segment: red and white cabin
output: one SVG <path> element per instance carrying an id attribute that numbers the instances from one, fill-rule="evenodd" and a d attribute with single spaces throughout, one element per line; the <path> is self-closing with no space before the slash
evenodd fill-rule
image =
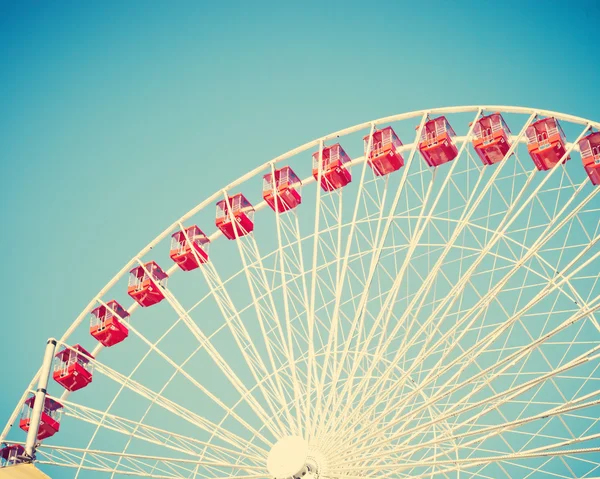
<path id="1" fill-rule="evenodd" d="M 43 410 L 41 416 L 40 425 L 38 430 L 37 439 L 42 440 L 52 436 L 58 432 L 60 427 L 60 422 L 62 414 L 63 405 L 57 401 L 49 397 L 45 397 Z M 35 400 L 35 396 L 31 396 L 25 401 L 22 412 L 20 422 L 20 428 L 26 432 L 29 430 L 30 426 L 31 416 Z"/>
<path id="2" fill-rule="evenodd" d="M 484 165 L 489 165 L 500 162 L 505 157 L 511 146 L 511 139 L 510 141 L 511 132 L 500 113 L 494 113 L 487 116 L 484 116 L 477 120 L 473 129 L 473 134 L 474 138 L 472 142 L 474 148 Z"/>
<path id="3" fill-rule="evenodd" d="M 101 305 L 91 311 L 90 328 L 90 334 L 105 347 L 110 347 L 123 341 L 128 337 L 128 329 L 123 322 L 131 315 L 116 301 L 111 299 L 106 305 Z"/>
<path id="4" fill-rule="evenodd" d="M 456 135 L 445 116 L 441 116 L 427 121 L 423 128 L 419 145 L 419 151 L 427 163 L 431 167 L 436 167 L 448 162 L 456 158 L 458 154 L 458 150 L 453 140 Z"/>
<path id="5" fill-rule="evenodd" d="M 526 133 L 529 153 L 537 168 L 541 171 L 549 170 L 557 164 L 566 153 L 566 138 L 558 120 L 552 117 L 548 117 L 537 121 L 528 127 Z M 570 155 L 562 161 L 563 163 L 570 159 Z"/>
<path id="6" fill-rule="evenodd" d="M 138 266 L 130 271 L 128 293 L 140 306 L 145 307 L 151 306 L 160 302 L 165 298 L 164 294 L 161 288 L 166 288 L 168 276 L 155 261 L 151 261 L 142 266 Z"/>
<path id="7" fill-rule="evenodd" d="M 184 229 L 185 232 L 180 230 L 172 235 L 170 254 L 171 259 L 184 271 L 190 271 L 198 268 L 200 264 L 208 262 L 208 248 L 210 241 L 208 237 L 202 232 L 198 226 L 194 225 Z"/>
<path id="8" fill-rule="evenodd" d="M 276 170 L 263 176 L 263 198 L 267 203 L 275 212 L 280 213 L 288 211 L 297 207 L 301 202 L 301 181 L 289 165 Z"/>
<path id="9" fill-rule="evenodd" d="M 339 143 L 331 146 L 324 146 L 321 155 L 321 186 L 324 191 L 332 191 L 343 187 L 351 182 L 351 174 L 347 165 L 351 160 Z M 313 176 L 318 181 L 319 167 L 319 161 L 320 151 L 313 152 Z"/>
<path id="10" fill-rule="evenodd" d="M 232 240 L 246 235 L 252 232 L 254 228 L 254 208 L 251 203 L 247 200 L 243 194 L 239 193 L 219 201 L 216 205 L 216 225 L 228 239 Z"/>
<path id="11" fill-rule="evenodd" d="M 23 462 L 21 458 L 24 454 L 25 450 L 23 446 L 15 444 L 11 445 L 7 445 L 0 449 L 0 468 L 15 465 Z"/>
<path id="12" fill-rule="evenodd" d="M 369 135 L 364 137 L 364 150 L 369 165 L 376 176 L 383 176 L 398 170 L 404 165 L 404 160 L 399 150 L 402 145 L 402 143 L 391 126 L 381 129 L 373 131 L 371 147 L 367 153 L 369 146 Z"/>
<path id="13" fill-rule="evenodd" d="M 53 379 L 67 390 L 72 392 L 83 388 L 92 382 L 92 378 L 93 368 L 88 357 L 94 358 L 85 348 L 78 344 L 71 349 L 65 348 L 55 355 L 54 366 Z"/>
<path id="14" fill-rule="evenodd" d="M 600 131 L 592 132 L 579 141 L 579 145 L 582 161 L 589 178 L 594 185 L 600 185 Z"/>

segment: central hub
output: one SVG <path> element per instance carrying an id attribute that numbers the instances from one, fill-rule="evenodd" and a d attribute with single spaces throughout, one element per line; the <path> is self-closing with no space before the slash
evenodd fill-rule
<path id="1" fill-rule="evenodd" d="M 307 441 L 303 438 L 299 436 L 285 436 L 278 441 L 272 448 L 267 459 L 267 468 L 271 476 L 275 479 L 300 479 L 310 473 L 314 477 L 317 473 L 317 465 L 314 460 L 309 455 L 309 446 Z"/>

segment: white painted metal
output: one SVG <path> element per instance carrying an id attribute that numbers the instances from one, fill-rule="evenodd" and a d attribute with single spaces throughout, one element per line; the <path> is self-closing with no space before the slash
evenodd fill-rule
<path id="1" fill-rule="evenodd" d="M 386 117 L 332 133 L 275 158 L 213 194 L 167 228 L 121 270 L 78 317 L 59 342 L 66 345 L 95 305 L 107 305 L 108 295 L 132 266 L 157 258 L 148 257 L 172 232 L 181 231 L 188 242 L 185 226 L 207 207 L 263 174 L 273 173 L 283 160 L 301 169 L 313 151 L 318 152 L 318 171 L 300 182 L 315 189 L 296 210 L 276 215 L 264 201 L 254 202 L 256 233 L 235 237 L 237 255 L 227 258 L 238 266 L 236 274 L 224 273 L 218 255 L 189 276 L 203 292 L 191 308 L 173 281 L 162 290 L 167 301 L 166 331 L 158 337 L 144 326 L 142 309 L 126 323 L 133 338 L 147 350 L 129 370 L 111 362 L 112 352 L 98 345 L 93 351 L 94 375 L 117 385 L 117 393 L 106 409 L 78 404 L 78 395 L 62 394 L 68 428 L 81 423 L 95 428 L 87 445 L 69 444 L 63 431 L 53 440 L 65 446 L 44 446 L 38 462 L 73 470 L 76 478 L 91 470 L 115 477 L 257 478 L 308 474 L 307 478 L 398 477 L 585 477 L 600 471 L 597 442 L 600 438 L 600 329 L 596 316 L 600 307 L 600 192 L 581 173 L 577 142 L 600 123 L 542 110 L 512 107 L 479 106 L 433 109 Z M 418 140 L 429 116 L 479 115 L 495 112 L 520 116 L 522 126 L 504 160 L 497 165 L 482 167 L 471 145 L 472 126 L 455 137 L 459 155 L 451 163 L 432 170 L 418 157 Z M 376 178 L 363 154 L 354 155 L 347 167 L 355 170 L 354 182 L 340 190 L 326 192 L 321 189 L 323 147 L 332 140 L 351 145 L 355 134 L 367 135 L 370 146 L 376 126 L 400 126 L 418 122 L 415 140 L 400 148 L 407 162 L 398 173 Z M 579 127 L 561 160 L 573 160 L 539 173 L 526 156 L 525 129 L 539 116 L 550 116 Z M 161 388 L 148 387 L 138 375 L 154 356 L 173 371 Z M 182 327 L 196 344 L 181 354 L 165 343 Z M 215 367 L 226 395 L 194 363 L 200 353 Z M 130 417 L 114 413 L 126 393 L 144 407 Z M 108 432 L 126 440 L 120 450 L 108 450 L 101 438 Z M 172 417 L 173 424 L 151 424 L 158 413 Z M 173 387 L 183 379 L 187 393 L 173 397 Z M 17 416 L 19 405 L 0 437 L 6 439 Z M 225 250 L 218 230 L 208 236 Z M 188 402 L 191 394 L 203 398 L 201 405 Z M 167 270 L 170 277 L 180 270 L 174 265 Z M 320 467 L 303 470 L 305 461 Z M 42 369 L 27 390 L 46 373 Z M 301 437 L 295 446 L 286 440 Z"/>
<path id="2" fill-rule="evenodd" d="M 44 408 L 48 385 L 49 377 L 51 373 L 55 350 L 57 344 L 55 339 L 48 339 L 45 350 L 37 388 L 35 392 L 35 398 L 30 418 L 30 423 L 25 444 L 25 453 L 29 458 L 33 458 L 35 453 L 39 428 L 42 420 L 42 415 Z"/>
<path id="3" fill-rule="evenodd" d="M 308 455 L 308 443 L 302 436 L 283 436 L 272 448 L 267 459 L 267 468 L 271 476 L 283 478 L 291 478 L 299 473 L 305 466 Z"/>

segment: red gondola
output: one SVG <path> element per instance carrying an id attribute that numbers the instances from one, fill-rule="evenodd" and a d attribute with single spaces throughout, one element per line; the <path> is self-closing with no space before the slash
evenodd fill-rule
<path id="1" fill-rule="evenodd" d="M 331 146 L 324 146 L 321 155 L 321 187 L 326 191 L 332 191 L 343 187 L 351 182 L 351 174 L 347 165 L 351 160 L 339 143 Z M 319 168 L 319 161 L 320 151 L 313 152 L 313 177 L 318 180 Z"/>
<path id="2" fill-rule="evenodd" d="M 67 390 L 72 392 L 80 389 L 92 382 L 92 375 L 93 367 L 89 360 L 86 356 L 93 358 L 91 354 L 81 346 L 77 344 L 71 349 L 65 348 L 55 355 L 54 366 L 53 379 Z"/>
<path id="3" fill-rule="evenodd" d="M 208 262 L 208 246 L 210 241 L 198 226 L 194 225 L 185 229 L 185 233 L 181 230 L 173 234 L 171 243 L 170 254 L 171 259 L 176 262 L 183 271 L 190 271 L 198 268 L 200 264 Z"/>
<path id="4" fill-rule="evenodd" d="M 252 232 L 254 228 L 253 215 L 254 217 L 254 209 L 251 203 L 245 198 L 243 194 L 239 193 L 222 200 L 217 203 L 216 220 L 215 224 L 223 233 L 228 239 L 233 240 L 239 237 L 246 235 Z"/>
<path id="5" fill-rule="evenodd" d="M 556 165 L 566 153 L 566 138 L 558 121 L 552 117 L 548 117 L 537 121 L 528 127 L 526 133 L 529 153 L 539 171 L 544 171 L 549 169 Z M 569 155 L 563 162 L 570 160 Z"/>
<path id="6" fill-rule="evenodd" d="M 0 468 L 18 464 L 24 461 L 20 458 L 24 455 L 25 450 L 23 446 L 14 444 L 15 445 L 7 445 L 0 449 Z"/>
<path id="7" fill-rule="evenodd" d="M 495 113 L 481 118 L 475 123 L 473 130 L 473 146 L 484 165 L 489 165 L 500 162 L 505 156 L 511 147 L 510 130 L 500 113 Z"/>
<path id="8" fill-rule="evenodd" d="M 593 185 L 600 185 L 600 132 L 592 132 L 579 141 L 579 145 L 582 161 L 585 169 Z"/>
<path id="9" fill-rule="evenodd" d="M 38 430 L 37 439 L 42 440 L 52 436 L 58 432 L 60 427 L 60 421 L 62 413 L 63 405 L 52 398 L 46 397 L 44 403 L 44 407 L 41 416 L 40 425 Z M 20 428 L 26 432 L 30 429 L 31 416 L 35 399 L 33 395 L 25 401 L 20 421 Z"/>
<path id="10" fill-rule="evenodd" d="M 371 168 L 376 176 L 381 176 L 386 175 L 401 168 L 404 164 L 404 160 L 399 150 L 402 145 L 402 143 L 390 125 L 382 129 L 373 131 L 372 142 L 369 153 L 367 150 L 369 143 L 369 135 L 364 137 L 364 150 Z"/>
<path id="11" fill-rule="evenodd" d="M 128 328 L 122 322 L 131 315 L 116 301 L 112 300 L 107 303 L 96 308 L 91 312 L 90 331 L 91 335 L 105 347 L 110 347 L 121 342 L 128 337 Z"/>
<path id="12" fill-rule="evenodd" d="M 130 276 L 129 280 L 128 293 L 140 306 L 145 307 L 151 306 L 158 303 L 165 298 L 162 288 L 166 288 L 168 276 L 154 261 L 150 261 L 143 266 L 138 266 L 130 271 Z"/>
<path id="13" fill-rule="evenodd" d="M 301 185 L 301 181 L 289 166 L 274 170 L 273 174 L 269 173 L 263 176 L 263 198 L 272 209 L 279 213 L 290 210 L 298 206 L 301 202 L 301 196 L 300 191 Z"/>
<path id="14" fill-rule="evenodd" d="M 419 151 L 427 163 L 431 167 L 436 167 L 448 162 L 456 158 L 458 154 L 458 150 L 453 140 L 456 135 L 445 116 L 444 115 L 426 122 L 422 131 L 419 146 Z"/>

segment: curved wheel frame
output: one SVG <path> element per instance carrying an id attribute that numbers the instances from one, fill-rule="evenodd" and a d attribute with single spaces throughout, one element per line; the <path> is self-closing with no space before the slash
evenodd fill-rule
<path id="1" fill-rule="evenodd" d="M 61 398 L 73 417 L 99 425 L 87 447 L 43 446 L 52 452 L 39 462 L 58 465 L 86 470 L 155 477 L 269 477 L 263 461 L 274 441 L 287 434 L 301 434 L 311 441 L 312 453 L 320 458 L 323 477 L 362 477 L 366 475 L 424 477 L 466 474 L 484 478 L 488 464 L 495 464 L 508 476 L 506 463 L 557 457 L 573 472 L 564 458 L 600 454 L 598 422 L 590 420 L 586 432 L 555 443 L 501 453 L 500 448 L 468 457 L 458 451 L 485 441 L 481 437 L 497 438 L 501 429 L 512 430 L 540 419 L 563 418 L 579 410 L 597 411 L 599 391 L 591 391 L 524 418 L 503 419 L 497 424 L 472 424 L 469 410 L 486 418 L 486 404 L 493 400 L 496 410 L 515 397 L 584 364 L 597 364 L 599 347 L 594 336 L 590 348 L 538 376 L 476 400 L 480 394 L 544 342 L 585 320 L 599 329 L 594 314 L 600 307 L 596 292 L 598 277 L 589 272 L 598 266 L 598 229 L 588 231 L 588 246 L 576 244 L 574 255 L 560 254 L 561 271 L 550 274 L 552 264 L 537 255 L 584 213 L 597 214 L 597 188 L 571 182 L 570 199 L 559 198 L 563 185 L 546 190 L 553 176 L 572 167 L 559 165 L 546 173 L 523 173 L 521 190 L 512 194 L 500 221 L 488 226 L 476 221 L 480 203 L 501 177 L 498 167 L 483 167 L 476 185 L 464 187 L 470 193 L 457 217 L 437 218 L 434 212 L 454 179 L 450 173 L 435 184 L 437 169 L 433 170 L 431 183 L 423 186 L 419 204 L 407 206 L 401 219 L 410 225 L 409 236 L 401 248 L 385 243 L 398 218 L 394 215 L 403 190 L 412 182 L 410 166 L 420 160 L 416 141 L 428 116 L 497 112 L 529 116 L 520 133 L 513 135 L 513 154 L 525 141 L 524 129 L 538 115 L 584 127 L 575 141 L 567 144 L 568 153 L 578 152 L 577 142 L 592 128 L 600 129 L 600 123 L 550 111 L 504 106 L 471 106 L 415 111 L 364 123 L 316 139 L 273 159 L 221 189 L 175 221 L 128 262 L 89 303 L 58 342 L 64 346 L 96 306 L 106 304 L 104 299 L 133 266 L 143 265 L 148 253 L 174 232 L 183 231 L 187 221 L 248 182 L 274 171 L 275 165 L 315 150 L 322 152 L 325 143 L 366 131 L 371 141 L 374 128 L 418 119 L 416 140 L 403 146 L 408 162 L 398 173 L 399 187 L 393 192 L 385 177 L 373 182 L 378 217 L 364 214 L 360 201 L 367 201 L 368 170 L 364 156 L 353 157 L 350 167 L 362 167 L 357 198 L 349 213 L 343 209 L 342 194 L 327 193 L 316 187 L 314 229 L 312 235 L 301 237 L 296 216 L 274 214 L 278 243 L 269 254 L 261 255 L 255 239 L 236 238 L 243 268 L 224 282 L 212 264 L 202 272 L 226 322 L 208 335 L 200 328 L 169 289 L 164 291 L 178 318 L 171 328 L 182 322 L 223 371 L 231 369 L 212 342 L 228 326 L 231 330 L 256 383 L 249 389 L 232 370 L 227 378 L 242 397 L 231 407 L 188 374 L 187 378 L 227 414 L 217 423 L 197 415 L 91 357 L 95 370 L 122 385 L 118 395 L 133 384 L 138 394 L 213 433 L 206 442 L 143 424 L 151 406 L 137 422 L 107 412 L 93 409 L 73 403 L 66 392 Z M 506 345 L 496 362 L 471 373 L 471 355 L 492 345 L 528 311 L 556 293 L 573 300 L 578 309 L 516 350 Z M 468 253 L 478 257 L 448 290 L 460 297 L 480 265 L 491 257 L 509 272 L 465 310 L 453 311 L 454 301 L 429 296 L 453 250 L 461 249 L 461 266 Z M 364 273 L 364 291 L 373 283 L 379 261 L 398 256 L 399 252 L 410 258 L 399 265 L 387 283 L 394 295 L 382 291 L 377 297 L 382 311 L 367 328 L 368 293 L 347 291 L 351 266 L 370 258 L 370 269 Z M 122 453 L 92 449 L 93 439 L 106 419 L 132 437 L 143 435 L 171 451 L 184 450 L 189 455 L 183 458 L 127 452 L 128 441 Z M 515 300 L 521 309 L 506 314 L 505 323 L 484 325 L 481 312 L 502 293 L 510 278 L 522 272 L 547 282 L 522 304 L 522 293 Z M 512 225 L 518 223 L 533 198 L 556 190 L 556 206 L 531 243 L 503 237 Z M 291 333 L 304 315 L 293 310 L 288 290 L 295 282 L 304 284 L 306 351 L 298 352 Z M 403 292 L 406 306 L 430 314 L 424 323 L 409 326 L 399 346 L 394 343 L 411 314 L 400 315 L 396 326 L 390 321 L 396 300 Z M 416 291 L 402 291 L 402 280 L 421 255 L 437 259 L 423 270 L 426 274 Z M 236 308 L 227 287 L 232 277 L 246 275 L 251 298 L 245 309 Z M 429 358 L 415 350 L 420 343 L 407 337 L 409 332 L 421 336 L 425 349 L 439 356 L 431 375 L 415 366 Z M 248 310 L 257 316 L 266 345 L 254 344 L 241 316 Z M 150 341 L 129 322 L 128 327 L 176 370 L 175 374 L 187 374 L 183 367 L 158 349 L 161 339 Z M 331 268 L 332 300 L 318 305 L 321 285 L 314 277 Z M 461 343 L 477 324 L 481 335 L 473 339 L 473 348 L 458 353 L 444 343 L 451 339 Z M 374 243 L 354 251 L 353 243 L 363 225 L 372 225 Z M 467 230 L 476 230 L 488 241 L 477 247 L 456 244 Z M 469 154 L 472 126 L 466 134 L 455 138 L 460 153 L 451 168 Z M 430 225 L 448 223 L 448 236 L 424 240 Z M 34 387 L 38 371 L 0 437 L 5 440 L 25 398 Z M 325 236 L 332 245 L 333 256 L 319 264 L 317 253 Z M 296 249 L 298 276 L 286 281 L 286 262 Z M 435 321 L 454 315 L 456 323 L 434 337 Z M 249 440 L 227 429 L 231 417 L 253 435 Z M 259 427 L 248 422 L 239 408 L 247 405 L 264 424 Z M 514 258 L 494 247 L 505 240 L 521 252 Z M 281 270 L 278 285 L 265 267 L 265 257 Z M 341 318 L 350 303 L 359 312 L 343 326 Z M 311 263 L 303 263 L 303 243 L 313 243 Z M 363 422 L 381 420 L 381 430 L 359 430 Z M 331 337 L 315 350 L 316 334 L 328 330 Z M 585 280 L 590 290 L 585 298 L 572 283 Z M 459 390 L 474 401 L 449 402 Z M 401 353 L 415 355 L 411 364 L 400 367 Z M 344 438 L 331 435 L 340 425 L 338 415 L 343 417 Z M 315 318 L 326 310 L 330 321 L 318 326 Z M 302 186 L 320 182 L 321 168 L 317 181 L 312 175 L 302 180 Z M 414 401 L 396 413 L 394 401 Z M 569 235 L 555 250 L 569 251 Z M 253 206 L 257 213 L 269 206 L 264 200 Z M 587 379 L 594 385 L 599 376 L 594 368 Z M 490 184 L 484 184 L 484 168 L 492 172 Z M 476 386 L 467 393 L 466 373 Z M 212 242 L 224 235 L 218 230 L 208 236 Z M 91 353 L 96 359 L 103 348 L 99 344 Z M 439 379 L 447 380 L 443 389 L 435 390 Z M 373 403 L 372 387 L 382 399 Z M 391 347 L 398 347 L 395 357 L 387 356 Z M 178 268 L 175 264 L 166 271 L 171 277 Z M 306 363 L 305 370 L 295 369 L 294 363 Z M 464 419 L 465 428 L 458 427 L 455 418 Z M 425 428 L 429 434 L 411 442 Z M 421 458 L 417 452 L 425 447 L 429 452 Z M 286 379 L 278 377 L 281 369 L 286 368 Z M 495 328 L 491 334 L 482 334 L 486 327 Z M 89 465 L 90 457 L 99 462 L 97 467 Z M 282 310 L 287 325 L 276 316 Z M 394 457 L 395 467 L 384 459 Z M 419 252 L 425 244 L 429 253 Z M 345 408 L 340 398 L 349 400 Z"/>

